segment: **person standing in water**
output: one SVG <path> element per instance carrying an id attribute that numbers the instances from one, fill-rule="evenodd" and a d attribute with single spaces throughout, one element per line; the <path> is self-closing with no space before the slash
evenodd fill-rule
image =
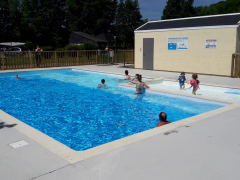
<path id="1" fill-rule="evenodd" d="M 193 74 L 192 76 L 193 80 L 190 81 L 191 87 L 189 87 L 189 89 L 193 87 L 193 89 L 192 94 L 196 95 L 196 91 L 201 88 L 199 88 L 200 81 L 198 80 L 196 79 L 198 79 L 198 75 L 197 74 Z"/>
<path id="2" fill-rule="evenodd" d="M 136 84 L 136 90 L 135 94 L 142 94 L 144 92 L 145 88 L 151 88 L 144 82 L 142 82 L 142 76 L 140 75 L 138 76 L 137 76 L 137 80 L 139 81 L 134 81 L 135 78 L 136 80 L 136 77 L 130 80 L 131 83 Z"/>
<path id="3" fill-rule="evenodd" d="M 105 83 L 105 79 L 102 79 L 101 81 L 102 83 L 98 85 L 99 88 L 104 87 L 106 87 Z"/>
<path id="4" fill-rule="evenodd" d="M 186 80 L 185 75 L 184 71 L 183 73 L 182 71 L 177 81 L 179 81 L 180 89 L 185 89 L 185 82 L 188 83 Z"/>

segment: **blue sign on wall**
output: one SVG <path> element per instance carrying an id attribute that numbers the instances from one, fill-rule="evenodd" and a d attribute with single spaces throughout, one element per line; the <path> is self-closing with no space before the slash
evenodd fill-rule
<path id="1" fill-rule="evenodd" d="M 168 40 L 168 50 L 183 51 L 187 51 L 188 49 L 188 42 L 189 38 L 187 37 L 169 37 Z"/>
<path id="2" fill-rule="evenodd" d="M 168 43 L 168 50 L 177 50 L 177 43 Z"/>

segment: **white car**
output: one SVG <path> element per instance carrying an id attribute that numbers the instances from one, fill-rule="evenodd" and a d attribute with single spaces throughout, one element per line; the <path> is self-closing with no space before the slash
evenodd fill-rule
<path id="1" fill-rule="evenodd" d="M 11 56 L 18 55 L 21 53 L 18 53 L 22 51 L 21 48 L 17 47 L 13 47 L 8 49 L 4 52 L 8 52 L 4 54 L 6 55 L 4 56 Z"/>
<path id="2" fill-rule="evenodd" d="M 12 47 L 14 48 L 11 48 L 7 51 L 10 52 L 21 52 L 21 48 L 17 47 Z"/>

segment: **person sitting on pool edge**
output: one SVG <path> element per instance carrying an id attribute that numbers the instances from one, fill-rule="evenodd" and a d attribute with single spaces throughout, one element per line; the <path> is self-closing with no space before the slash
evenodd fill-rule
<path id="1" fill-rule="evenodd" d="M 156 124 L 157 127 L 171 123 L 170 121 L 167 121 L 167 114 L 165 112 L 161 112 L 159 115 L 159 118 L 160 122 Z"/>
<path id="2" fill-rule="evenodd" d="M 131 83 L 136 84 L 136 90 L 135 94 L 142 94 L 144 92 L 145 88 L 151 88 L 144 82 L 142 82 L 142 76 L 141 75 L 137 76 L 136 75 L 135 78 L 134 78 L 130 80 Z M 134 81 L 134 79 L 136 79 L 136 76 L 137 78 L 138 81 Z"/>
<path id="3" fill-rule="evenodd" d="M 104 87 L 106 87 L 105 83 L 105 79 L 102 79 L 101 82 L 103 83 L 98 85 L 99 88 Z"/>

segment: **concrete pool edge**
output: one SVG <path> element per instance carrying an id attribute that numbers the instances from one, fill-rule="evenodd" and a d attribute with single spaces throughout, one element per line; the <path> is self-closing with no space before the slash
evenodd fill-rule
<path id="1" fill-rule="evenodd" d="M 199 121 L 222 113 L 240 107 L 240 103 L 224 100 L 206 97 L 197 97 L 193 95 L 180 93 L 176 93 L 169 91 L 162 91 L 158 89 L 151 89 L 154 91 L 163 92 L 171 94 L 174 94 L 182 96 L 192 97 L 202 99 L 213 101 L 221 102 L 229 104 L 228 106 L 224 107 L 195 116 L 178 121 L 164 126 L 152 129 L 136 134 L 117 140 L 95 147 L 88 150 L 82 151 L 75 151 L 61 143 L 41 132 L 28 125 L 6 113 L 0 110 L 0 115 L 3 121 L 9 124 L 18 124 L 14 128 L 26 135 L 32 139 L 36 142 L 40 144 L 71 164 L 93 157 L 98 155 L 127 145 L 147 138 L 155 135 L 170 131 L 179 127 L 191 124 L 191 123 Z M 122 86 L 133 87 L 126 83 L 120 85 Z M 58 68 L 61 69 L 67 69 L 65 68 Z M 47 70 L 52 70 L 50 69 L 44 69 Z M 103 72 L 106 73 L 110 72 Z"/>

